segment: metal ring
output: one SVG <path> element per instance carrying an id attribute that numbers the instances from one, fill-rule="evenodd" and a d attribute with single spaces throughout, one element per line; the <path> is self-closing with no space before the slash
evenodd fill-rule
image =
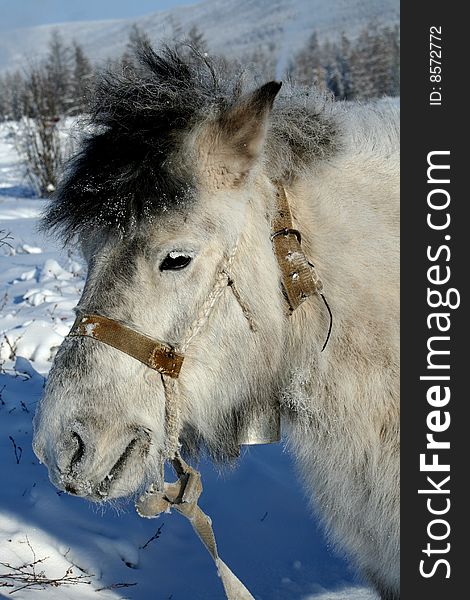
<path id="1" fill-rule="evenodd" d="M 277 231 L 271 234 L 271 241 L 275 239 L 277 237 L 281 235 L 287 236 L 288 235 L 295 235 L 299 244 L 301 243 L 301 235 L 299 231 L 295 229 L 288 228 L 284 228 L 282 229 Z"/>

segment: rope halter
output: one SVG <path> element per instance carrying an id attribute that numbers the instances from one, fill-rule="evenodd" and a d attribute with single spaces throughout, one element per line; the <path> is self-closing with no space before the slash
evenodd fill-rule
<path id="1" fill-rule="evenodd" d="M 183 367 L 185 353 L 192 342 L 205 327 L 224 290 L 229 287 L 240 306 L 253 332 L 257 331 L 256 323 L 249 308 L 240 295 L 231 275 L 233 262 L 238 251 L 239 239 L 230 254 L 223 259 L 217 270 L 213 286 L 197 314 L 177 348 L 141 333 L 119 321 L 102 315 L 79 312 L 68 337 L 89 337 L 121 351 L 160 373 L 164 388 L 166 417 L 165 421 L 166 435 L 165 460 L 170 460 L 179 479 L 173 484 L 164 483 L 164 490 L 150 489 L 139 501 L 136 507 L 139 514 L 146 517 L 156 516 L 172 507 L 188 518 L 214 560 L 229 600 L 253 600 L 252 595 L 223 562 L 218 555 L 210 518 L 205 515 L 196 503 L 202 489 L 200 474 L 185 463 L 179 454 L 179 437 L 183 426 L 178 378 Z M 292 216 L 284 186 L 278 183 L 276 192 L 277 206 L 272 225 L 271 240 L 280 271 L 282 287 L 289 315 L 308 298 L 322 291 L 322 283 L 302 249 L 300 232 L 294 228 Z M 261 435 L 261 444 L 280 440 L 279 415 L 279 406 L 277 406 L 275 420 L 269 415 L 270 430 L 267 436 L 265 423 Z M 253 427 L 247 443 L 260 443 L 259 437 Z"/>

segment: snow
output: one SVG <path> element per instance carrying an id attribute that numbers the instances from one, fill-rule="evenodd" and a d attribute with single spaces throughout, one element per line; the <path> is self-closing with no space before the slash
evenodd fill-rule
<path id="1" fill-rule="evenodd" d="M 185 258 L 189 256 L 187 252 L 173 251 L 172 250 L 169 254 L 170 258 L 174 259 L 181 258 Z"/>
<path id="2" fill-rule="evenodd" d="M 19 600 L 35 598 L 47 600 L 154 600 L 214 600 L 223 598 L 221 584 L 211 559 L 185 519 L 175 512 L 151 520 L 139 518 L 131 504 L 102 508 L 56 490 L 49 481 L 46 468 L 39 463 L 31 448 L 32 419 L 55 351 L 74 322 L 73 308 L 83 289 L 86 268 L 77 252 L 65 249 L 41 234 L 36 226 L 46 201 L 31 198 L 5 126 L 0 124 L 0 228 L 11 234 L 10 244 L 0 248 L 0 460 L 2 483 L 0 490 L 0 598 L 22 585 L 4 577 L 6 573 L 24 574 L 28 580 L 48 578 L 50 583 L 20 590 L 12 596 Z M 372 600 L 377 597 L 358 583 L 358 578 L 342 559 L 334 554 L 309 511 L 292 460 L 280 444 L 243 449 L 239 468 L 219 474 L 207 461 L 199 465 L 203 476 L 204 490 L 200 504 L 213 521 L 221 557 L 259 600 Z"/>
<path id="3" fill-rule="evenodd" d="M 86 335 L 93 337 L 96 327 L 96 323 L 88 323 L 85 328 Z"/>

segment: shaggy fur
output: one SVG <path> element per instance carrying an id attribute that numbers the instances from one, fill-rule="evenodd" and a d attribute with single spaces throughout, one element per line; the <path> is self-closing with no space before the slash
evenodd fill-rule
<path id="1" fill-rule="evenodd" d="M 140 223 L 167 211 L 185 207 L 194 197 L 194 173 L 175 164 L 175 156 L 184 144 L 185 134 L 212 118 L 223 117 L 228 108 L 235 104 L 252 82 L 246 73 L 240 73 L 234 78 L 224 79 L 224 64 L 213 65 L 197 53 L 193 53 L 190 60 L 184 61 L 174 49 L 166 48 L 160 57 L 148 45 L 140 49 L 140 68 L 127 68 L 121 73 L 104 74 L 99 82 L 93 99 L 90 122 L 92 133 L 84 140 L 81 152 L 72 160 L 66 176 L 45 216 L 44 227 L 58 230 L 67 239 L 89 227 L 126 231 Z M 307 89 L 294 90 L 287 86 L 272 113 L 266 151 L 270 174 L 276 180 L 288 180 L 299 169 L 309 164 L 313 158 L 327 155 L 334 144 L 334 124 L 324 113 L 325 100 Z"/>
<path id="2" fill-rule="evenodd" d="M 284 86 L 270 109 L 279 85 L 271 84 L 245 92 L 242 79 L 226 83 L 216 67 L 197 55 L 186 61 L 168 49 L 159 57 L 146 48 L 141 66 L 119 78 L 103 80 L 92 120 L 97 129 L 84 144 L 47 215 L 46 223 L 69 237 L 79 232 L 90 271 L 79 307 L 118 319 L 152 336 L 178 346 L 211 290 L 220 264 L 237 248 L 230 275 L 257 328 L 250 328 L 239 304 L 227 287 L 204 327 L 188 347 L 179 382 L 185 428 L 180 442 L 190 454 L 202 445 L 222 461 L 234 455 L 240 424 L 276 397 L 281 401 L 287 437 L 313 506 L 339 550 L 347 554 L 385 600 L 399 599 L 398 212 L 398 111 L 394 102 L 386 100 L 362 106 L 329 103 L 305 90 Z M 35 449 L 56 485 L 97 501 L 127 495 L 157 475 L 164 443 L 164 394 L 159 376 L 125 354 L 87 338 L 66 340 L 57 355 L 35 419 Z M 324 282 L 326 296 L 334 314 L 334 328 L 325 352 L 321 352 L 330 318 L 320 297 L 310 298 L 288 318 L 270 238 L 271 222 L 275 207 L 275 181 L 284 182 L 297 228 L 301 229 L 304 250 Z M 192 257 L 190 265 L 179 271 L 160 271 L 161 263 L 172 250 Z"/>

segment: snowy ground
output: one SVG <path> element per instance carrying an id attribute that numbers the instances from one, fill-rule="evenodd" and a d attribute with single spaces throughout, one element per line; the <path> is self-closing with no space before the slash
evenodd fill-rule
<path id="1" fill-rule="evenodd" d="M 0 486 L 0 597 L 13 597 L 19 600 L 35 598 L 50 600 L 124 599 L 137 600 L 214 600 L 223 599 L 223 592 L 211 560 L 185 520 L 176 513 L 156 520 L 144 520 L 138 517 L 131 506 L 119 515 L 111 508 L 104 511 L 82 500 L 59 492 L 49 483 L 46 469 L 39 464 L 31 449 L 31 422 L 54 352 L 73 322 L 72 310 L 83 287 L 84 267 L 79 257 L 60 248 L 36 231 L 37 219 L 45 201 L 32 198 L 26 185 L 5 127 L 0 124 L 0 229 L 10 233 L 9 245 L 0 248 L 0 465 L 2 476 Z M 304 496 L 296 479 L 292 461 L 280 445 L 246 449 L 237 470 L 219 476 L 209 464 L 200 464 L 205 488 L 201 505 L 213 520 L 221 555 L 259 600 L 373 600 L 375 596 L 357 583 L 357 579 L 344 562 L 333 554 L 306 508 Z M 47 584 L 21 589 L 21 572 L 28 582 L 47 578 L 58 585 Z"/>

